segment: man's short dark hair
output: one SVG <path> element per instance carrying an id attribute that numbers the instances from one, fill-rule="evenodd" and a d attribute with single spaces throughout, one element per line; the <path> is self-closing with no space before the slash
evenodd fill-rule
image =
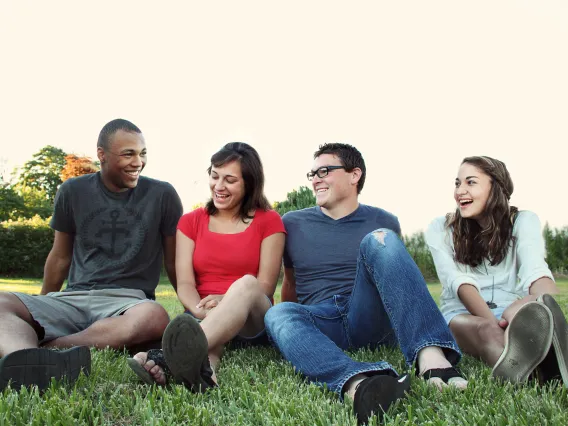
<path id="1" fill-rule="evenodd" d="M 107 123 L 102 129 L 100 133 L 98 138 L 97 147 L 101 147 L 106 150 L 109 149 L 110 139 L 116 132 L 120 130 L 131 133 L 142 133 L 140 129 L 130 121 L 123 119 L 116 119 Z"/>
<path id="2" fill-rule="evenodd" d="M 327 144 L 320 145 L 318 150 L 314 154 L 314 159 L 324 154 L 329 154 L 334 155 L 339 158 L 342 166 L 344 166 L 347 172 L 351 172 L 353 169 L 358 168 L 361 170 L 361 176 L 358 182 L 357 189 L 357 193 L 360 194 L 364 185 L 366 174 L 366 168 L 364 160 L 361 153 L 352 145 L 341 143 L 325 143 Z"/>

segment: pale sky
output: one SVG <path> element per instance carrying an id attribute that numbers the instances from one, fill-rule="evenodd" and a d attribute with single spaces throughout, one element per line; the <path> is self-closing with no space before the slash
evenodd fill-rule
<path id="1" fill-rule="evenodd" d="M 515 183 L 512 204 L 535 212 L 553 227 L 568 226 L 568 203 L 560 191 L 565 180 L 568 146 L 568 1 L 344 1 L 226 1 L 204 2 L 176 1 L 55 1 L 43 2 L 0 0 L 0 166 L 9 169 L 24 163 L 43 146 L 50 144 L 78 154 L 95 157 L 98 132 L 105 123 L 118 117 L 130 120 L 143 129 L 149 153 L 145 175 L 173 183 L 187 209 L 208 197 L 206 169 L 211 155 L 229 141 L 245 141 L 258 149 L 265 167 L 267 195 L 271 202 L 285 200 L 286 193 L 308 183 L 304 174 L 311 168 L 313 152 L 324 142 L 344 142 L 354 144 L 364 155 L 368 171 L 361 202 L 382 207 L 398 216 L 405 235 L 424 229 L 433 218 L 454 209 L 453 184 L 462 157 L 486 154 L 506 162 Z"/>

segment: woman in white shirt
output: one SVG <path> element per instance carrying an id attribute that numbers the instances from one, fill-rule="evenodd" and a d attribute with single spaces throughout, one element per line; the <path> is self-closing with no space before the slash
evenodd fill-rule
<path id="1" fill-rule="evenodd" d="M 434 220 L 425 234 L 442 285 L 441 310 L 463 352 L 482 359 L 493 368 L 493 375 L 517 382 L 526 381 L 534 371 L 542 382 L 561 377 L 568 388 L 568 325 L 560 308 L 551 295 L 558 293 L 553 277 L 545 261 L 545 249 L 539 220 L 536 214 L 508 205 L 513 189 L 513 183 L 504 163 L 498 160 L 483 156 L 465 158 L 460 166 L 455 183 L 454 197 L 457 204 L 456 212 Z"/>

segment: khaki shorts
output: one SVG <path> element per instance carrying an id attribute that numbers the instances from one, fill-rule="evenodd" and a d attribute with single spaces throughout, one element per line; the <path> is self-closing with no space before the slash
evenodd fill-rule
<path id="1" fill-rule="evenodd" d="M 22 301 L 29 311 L 34 319 L 42 329 L 38 336 L 40 344 L 62 336 L 74 334 L 84 330 L 97 321 L 106 318 L 119 316 L 129 309 L 141 303 L 157 303 L 148 299 L 143 291 L 134 289 L 104 289 L 102 290 L 95 290 L 60 292 L 53 292 L 46 295 L 30 295 L 22 293 L 12 293 Z"/>

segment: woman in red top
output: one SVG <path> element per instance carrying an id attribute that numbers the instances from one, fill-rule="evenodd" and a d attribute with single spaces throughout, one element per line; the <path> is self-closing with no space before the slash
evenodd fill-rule
<path id="1" fill-rule="evenodd" d="M 176 239 L 176 259 L 177 295 L 187 312 L 169 323 L 162 340 L 162 350 L 137 353 L 128 363 L 138 375 L 148 383 L 166 384 L 165 371 L 194 391 L 202 391 L 216 384 L 217 380 L 210 366 L 216 369 L 219 364 L 224 345 L 234 338 L 250 343 L 267 342 L 263 316 L 271 306 L 281 264 L 285 238 L 285 230 L 280 216 L 272 210 L 263 192 L 264 178 L 262 164 L 256 150 L 247 144 L 236 142 L 227 144 L 211 158 L 211 165 L 208 170 L 211 198 L 205 207 L 184 215 L 179 221 Z"/>

